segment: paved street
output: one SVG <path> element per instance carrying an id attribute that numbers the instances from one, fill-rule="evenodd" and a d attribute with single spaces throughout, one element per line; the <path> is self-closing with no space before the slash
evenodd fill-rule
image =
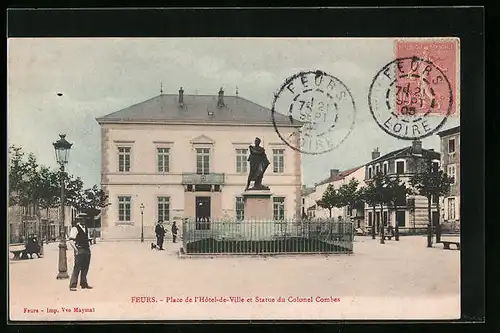
<path id="1" fill-rule="evenodd" d="M 319 255 L 275 257 L 178 258 L 178 244 L 167 243 L 166 251 L 150 251 L 149 242 L 100 242 L 92 246 L 92 257 L 88 279 L 94 289 L 71 292 L 68 287 L 69 280 L 56 280 L 58 257 L 57 243 L 45 245 L 45 258 L 10 262 L 10 320 L 162 320 L 203 319 L 393 319 L 458 318 L 460 311 L 459 286 L 460 252 L 456 250 L 443 250 L 443 244 L 434 244 L 434 248 L 426 248 L 426 236 L 405 236 L 398 242 L 392 240 L 383 245 L 369 236 L 356 237 L 353 255 Z M 200 302 L 199 296 L 218 297 L 217 302 Z M 68 250 L 69 274 L 73 264 L 72 252 Z M 93 312 L 80 312 L 74 308 L 87 309 Z M 241 296 L 243 302 L 228 299 Z M 286 302 L 276 302 L 281 295 Z M 150 303 L 137 303 L 141 298 Z M 186 302 L 186 297 L 192 297 L 193 302 Z M 180 298 L 184 302 L 172 302 Z M 65 307 L 70 312 L 62 312 Z"/>

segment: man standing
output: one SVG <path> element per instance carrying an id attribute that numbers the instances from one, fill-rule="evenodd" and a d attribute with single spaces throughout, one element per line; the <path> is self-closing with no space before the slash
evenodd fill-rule
<path id="1" fill-rule="evenodd" d="M 173 243 L 176 243 L 177 234 L 178 232 L 178 228 L 175 221 L 174 221 L 171 229 L 172 233 Z"/>
<path id="2" fill-rule="evenodd" d="M 157 246 L 159 250 L 164 250 L 163 248 L 163 244 L 164 240 L 165 230 L 163 225 L 163 221 L 160 220 L 156 226 L 155 231 L 157 239 Z"/>
<path id="3" fill-rule="evenodd" d="M 81 289 L 92 289 L 92 287 L 88 285 L 87 278 L 91 256 L 88 232 L 85 219 L 80 216 L 76 218 L 77 224 L 70 230 L 69 243 L 73 249 L 75 257 L 73 271 L 70 281 L 70 291 L 77 291 L 78 277 L 81 271 L 80 282 Z"/>

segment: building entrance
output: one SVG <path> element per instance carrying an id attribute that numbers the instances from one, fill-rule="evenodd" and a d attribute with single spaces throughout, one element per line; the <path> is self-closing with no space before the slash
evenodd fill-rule
<path id="1" fill-rule="evenodd" d="M 211 211 L 211 197 L 199 197 L 197 196 L 195 200 L 196 208 L 195 212 L 196 224 L 196 230 L 206 230 L 210 229 Z"/>

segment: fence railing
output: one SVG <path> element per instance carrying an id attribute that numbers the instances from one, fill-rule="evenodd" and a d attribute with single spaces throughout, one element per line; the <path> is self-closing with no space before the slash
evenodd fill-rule
<path id="1" fill-rule="evenodd" d="M 222 253 L 262 254 L 267 253 L 353 253 L 353 224 L 349 222 L 335 222 L 331 220 L 298 221 L 290 220 L 277 221 L 263 220 L 247 220 L 243 221 L 227 220 L 212 220 L 208 222 L 200 222 L 192 220 L 185 220 L 182 225 L 183 252 L 190 254 L 195 253 L 213 254 Z"/>
<path id="2" fill-rule="evenodd" d="M 428 235 L 428 228 L 425 226 L 419 226 L 417 227 L 398 227 L 398 231 L 400 236 L 409 235 Z M 441 225 L 441 234 L 446 234 L 455 235 L 460 234 L 459 228 L 450 227 L 445 225 Z M 366 227 L 364 231 L 365 231 L 365 235 L 371 235 L 371 227 Z M 433 226 L 432 229 L 433 234 L 436 234 L 437 230 L 437 226 Z M 385 233 L 387 233 L 387 225 L 384 229 Z M 378 236 L 380 233 L 380 229 L 376 233 Z"/>

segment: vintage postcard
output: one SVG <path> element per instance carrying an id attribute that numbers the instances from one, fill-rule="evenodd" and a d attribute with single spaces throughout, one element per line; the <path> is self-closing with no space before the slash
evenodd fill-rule
<path id="1" fill-rule="evenodd" d="M 9 318 L 15 321 L 191 320 L 276 320 L 283 319 L 374 320 L 459 319 L 461 314 L 460 275 L 460 39 L 454 37 L 426 38 L 395 38 L 9 38 L 8 43 L 8 104 L 9 184 L 8 231 L 9 253 L 8 274 Z"/>

